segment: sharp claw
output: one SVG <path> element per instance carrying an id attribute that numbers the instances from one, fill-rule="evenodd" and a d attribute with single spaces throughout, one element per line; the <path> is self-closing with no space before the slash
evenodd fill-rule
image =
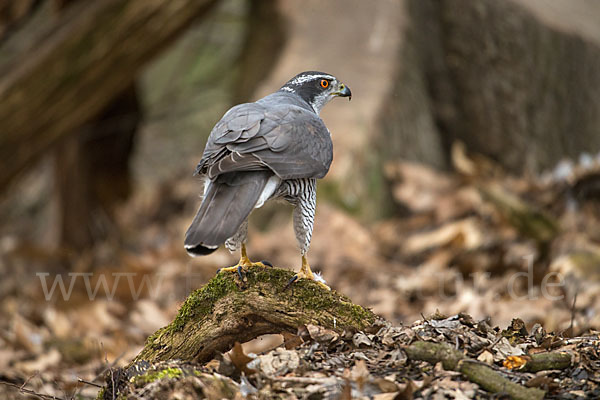
<path id="1" fill-rule="evenodd" d="M 298 280 L 298 276 L 296 275 L 294 275 L 288 282 L 284 289 L 284 291 L 288 289 L 292 284 Z"/>
<path id="2" fill-rule="evenodd" d="M 238 275 L 241 281 L 242 279 L 242 282 L 244 277 L 243 274 L 243 270 L 242 266 L 238 266 L 237 271 Z"/>
<path id="3" fill-rule="evenodd" d="M 264 265 L 272 268 L 273 266 L 273 264 L 268 261 L 264 260 L 261 260 L 263 261 L 259 261 Z"/>

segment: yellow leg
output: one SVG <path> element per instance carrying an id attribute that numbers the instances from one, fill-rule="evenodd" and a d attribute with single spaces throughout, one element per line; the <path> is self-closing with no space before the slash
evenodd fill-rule
<path id="1" fill-rule="evenodd" d="M 246 248 L 245 244 L 242 244 L 241 249 L 241 255 L 239 263 L 238 261 L 238 266 L 247 267 L 252 266 L 252 263 L 247 256 Z"/>
<path id="2" fill-rule="evenodd" d="M 331 288 L 324 283 L 324 281 L 319 280 L 313 273 L 307 260 L 303 254 L 302 259 L 302 264 L 300 270 L 291 281 L 292 282 L 296 281 L 300 279 L 306 279 L 311 280 L 315 282 L 327 290 L 331 290 Z"/>
<path id="3" fill-rule="evenodd" d="M 245 244 L 242 244 L 241 249 L 241 256 L 239 261 L 236 265 L 229 267 L 222 268 L 217 272 L 239 271 L 241 267 L 241 269 L 247 269 L 254 266 L 267 267 L 263 262 L 251 262 L 247 255 L 246 248 Z"/>

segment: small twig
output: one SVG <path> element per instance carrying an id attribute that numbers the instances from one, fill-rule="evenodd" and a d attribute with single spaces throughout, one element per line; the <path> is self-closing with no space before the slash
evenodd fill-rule
<path id="1" fill-rule="evenodd" d="M 105 372 L 113 368 L 116 363 L 124 356 L 126 352 L 123 352 L 110 363 L 108 363 L 106 350 L 104 351 L 106 367 L 95 376 L 92 381 L 88 381 L 78 377 L 78 382 L 83 383 L 100 388 L 102 388 L 105 386 L 98 384 L 94 383 L 93 381 L 97 380 L 104 375 Z M 77 391 L 82 389 L 80 388 L 75 391 L 75 395 L 71 397 L 76 397 Z M 100 345 L 103 349 L 103 344 L 101 341 Z"/>
<path id="2" fill-rule="evenodd" d="M 0 379 L 0 384 L 2 384 L 13 387 L 19 390 L 19 393 L 22 393 L 37 397 L 38 398 L 45 400 L 66 400 L 66 399 L 50 395 L 39 393 L 29 389 L 24 388 L 23 385 L 19 385 L 9 382 L 1 380 Z"/>
<path id="3" fill-rule="evenodd" d="M 105 354 L 105 359 L 106 367 L 96 375 L 92 381 L 94 381 L 100 378 L 108 371 L 113 368 L 118 361 L 126 354 L 126 351 L 124 351 L 110 363 L 108 363 L 106 351 Z"/>
<path id="4" fill-rule="evenodd" d="M 575 309 L 578 292 L 578 288 L 575 292 L 571 309 L 571 316 L 570 327 L 572 333 L 573 331 L 574 322 L 575 316 Z"/>
<path id="5" fill-rule="evenodd" d="M 112 399 L 115 400 L 116 400 L 115 385 L 115 383 L 113 370 L 112 368 L 108 371 L 110 371 L 111 378 L 112 392 Z"/>
<path id="6" fill-rule="evenodd" d="M 114 374 L 113 370 L 108 361 L 107 354 L 107 353 L 108 352 L 104 351 L 105 358 L 105 362 L 108 366 L 109 364 L 108 370 L 110 373 L 111 379 L 112 393 L 111 391 L 112 396 L 112 400 L 116 400 L 115 385 Z M 101 346 L 103 349 L 103 344 L 101 341 Z M 116 363 L 116 359 L 114 362 Z"/>
<path id="7" fill-rule="evenodd" d="M 578 343 L 579 342 L 592 340 L 596 340 L 600 339 L 600 335 L 595 335 L 593 336 L 581 337 L 567 338 L 562 341 L 566 344 Z"/>
<path id="8" fill-rule="evenodd" d="M 495 345 L 499 343 L 500 340 L 501 342 L 502 336 L 498 336 L 493 342 L 487 346 L 482 349 L 485 350 L 492 350 Z"/>
<path id="9" fill-rule="evenodd" d="M 100 385 L 96 383 L 82 379 L 83 378 L 78 378 L 78 382 L 82 383 L 96 387 L 101 388 L 103 388 L 103 385 Z"/>
<path id="10" fill-rule="evenodd" d="M 81 382 L 78 382 L 75 386 L 75 390 L 74 390 L 72 395 L 69 398 L 69 400 L 75 400 L 77 397 L 78 399 L 79 392 L 82 390 L 83 386 L 79 384 Z"/>
<path id="11" fill-rule="evenodd" d="M 61 387 L 60 383 L 55 379 L 53 382 L 56 386 L 62 392 L 65 397 L 63 398 L 67 398 L 68 394 L 66 392 L 63 387 Z M 69 399 L 72 399 L 72 396 L 69 396 Z"/>
<path id="12" fill-rule="evenodd" d="M 38 375 L 39 373 L 37 370 L 34 374 L 29 376 L 24 382 L 21 386 L 21 389 L 24 389 L 27 385 L 31 379 L 32 379 Z"/>
<path id="13" fill-rule="evenodd" d="M 415 342 L 413 341 L 421 341 L 425 339 L 420 335 L 420 334 L 417 330 L 413 331 L 415 335 L 414 339 L 416 340 L 411 340 L 411 344 Z"/>

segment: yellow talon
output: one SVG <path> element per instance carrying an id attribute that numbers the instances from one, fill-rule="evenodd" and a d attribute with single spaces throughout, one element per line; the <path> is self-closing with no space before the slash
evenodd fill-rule
<path id="1" fill-rule="evenodd" d="M 329 286 L 325 284 L 323 279 L 320 276 L 316 277 L 314 273 L 313 273 L 305 256 L 303 254 L 302 259 L 302 265 L 300 270 L 291 281 L 292 282 L 302 279 L 308 279 L 313 281 L 325 289 L 330 290 L 332 289 Z"/>
<path id="2" fill-rule="evenodd" d="M 225 272 L 235 272 L 239 271 L 240 267 L 244 270 L 246 270 L 251 267 L 257 266 L 262 267 L 269 267 L 261 262 L 251 262 L 247 255 L 245 244 L 242 244 L 241 249 L 241 256 L 239 262 L 235 265 L 230 267 L 226 267 L 219 269 L 218 273 Z"/>

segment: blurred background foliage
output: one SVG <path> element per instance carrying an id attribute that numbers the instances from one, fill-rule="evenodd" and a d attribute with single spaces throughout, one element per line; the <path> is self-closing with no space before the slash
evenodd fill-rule
<path id="1" fill-rule="evenodd" d="M 527 324 L 542 323 L 550 330 L 576 325 L 580 332 L 600 327 L 598 297 L 600 226 L 597 222 L 600 167 L 600 2 L 592 0 L 479 0 L 459 2 L 448 0 L 304 0 L 94 0 L 0 0 L 0 299 L 2 306 L 0 350 L 7 354 L 0 367 L 13 367 L 15 376 L 26 373 L 42 351 L 57 349 L 59 356 L 41 367 L 50 372 L 58 365 L 76 368 L 110 357 L 128 361 L 147 335 L 169 320 L 188 291 L 206 282 L 218 268 L 237 260 L 223 249 L 209 257 L 191 260 L 182 247 L 183 234 L 200 202 L 201 180 L 191 176 L 212 126 L 230 106 L 272 93 L 297 72 L 318 69 L 335 75 L 352 88 L 353 102 L 334 101 L 321 115 L 333 135 L 335 158 L 330 173 L 319 185 L 319 205 L 310 260 L 332 285 L 392 321 L 417 319 L 423 313 L 468 311 L 476 318 L 491 317 L 495 324 L 507 324 L 518 309 Z M 272 204 L 256 212 L 250 234 L 250 256 L 294 269 L 298 263 L 288 207 Z M 87 301 L 84 282 L 75 284 L 76 303 L 55 296 L 45 300 L 36 271 L 53 273 L 93 272 L 93 286 L 103 273 L 117 289 L 115 299 Z M 120 271 L 136 273 L 136 283 L 160 277 L 160 290 L 144 289 L 136 299 L 113 275 Z M 572 283 L 559 287 L 560 301 L 541 296 L 543 279 L 553 270 Z M 517 301 L 507 288 L 513 274 L 531 271 L 534 287 L 523 281 L 515 289 L 531 296 Z"/>

